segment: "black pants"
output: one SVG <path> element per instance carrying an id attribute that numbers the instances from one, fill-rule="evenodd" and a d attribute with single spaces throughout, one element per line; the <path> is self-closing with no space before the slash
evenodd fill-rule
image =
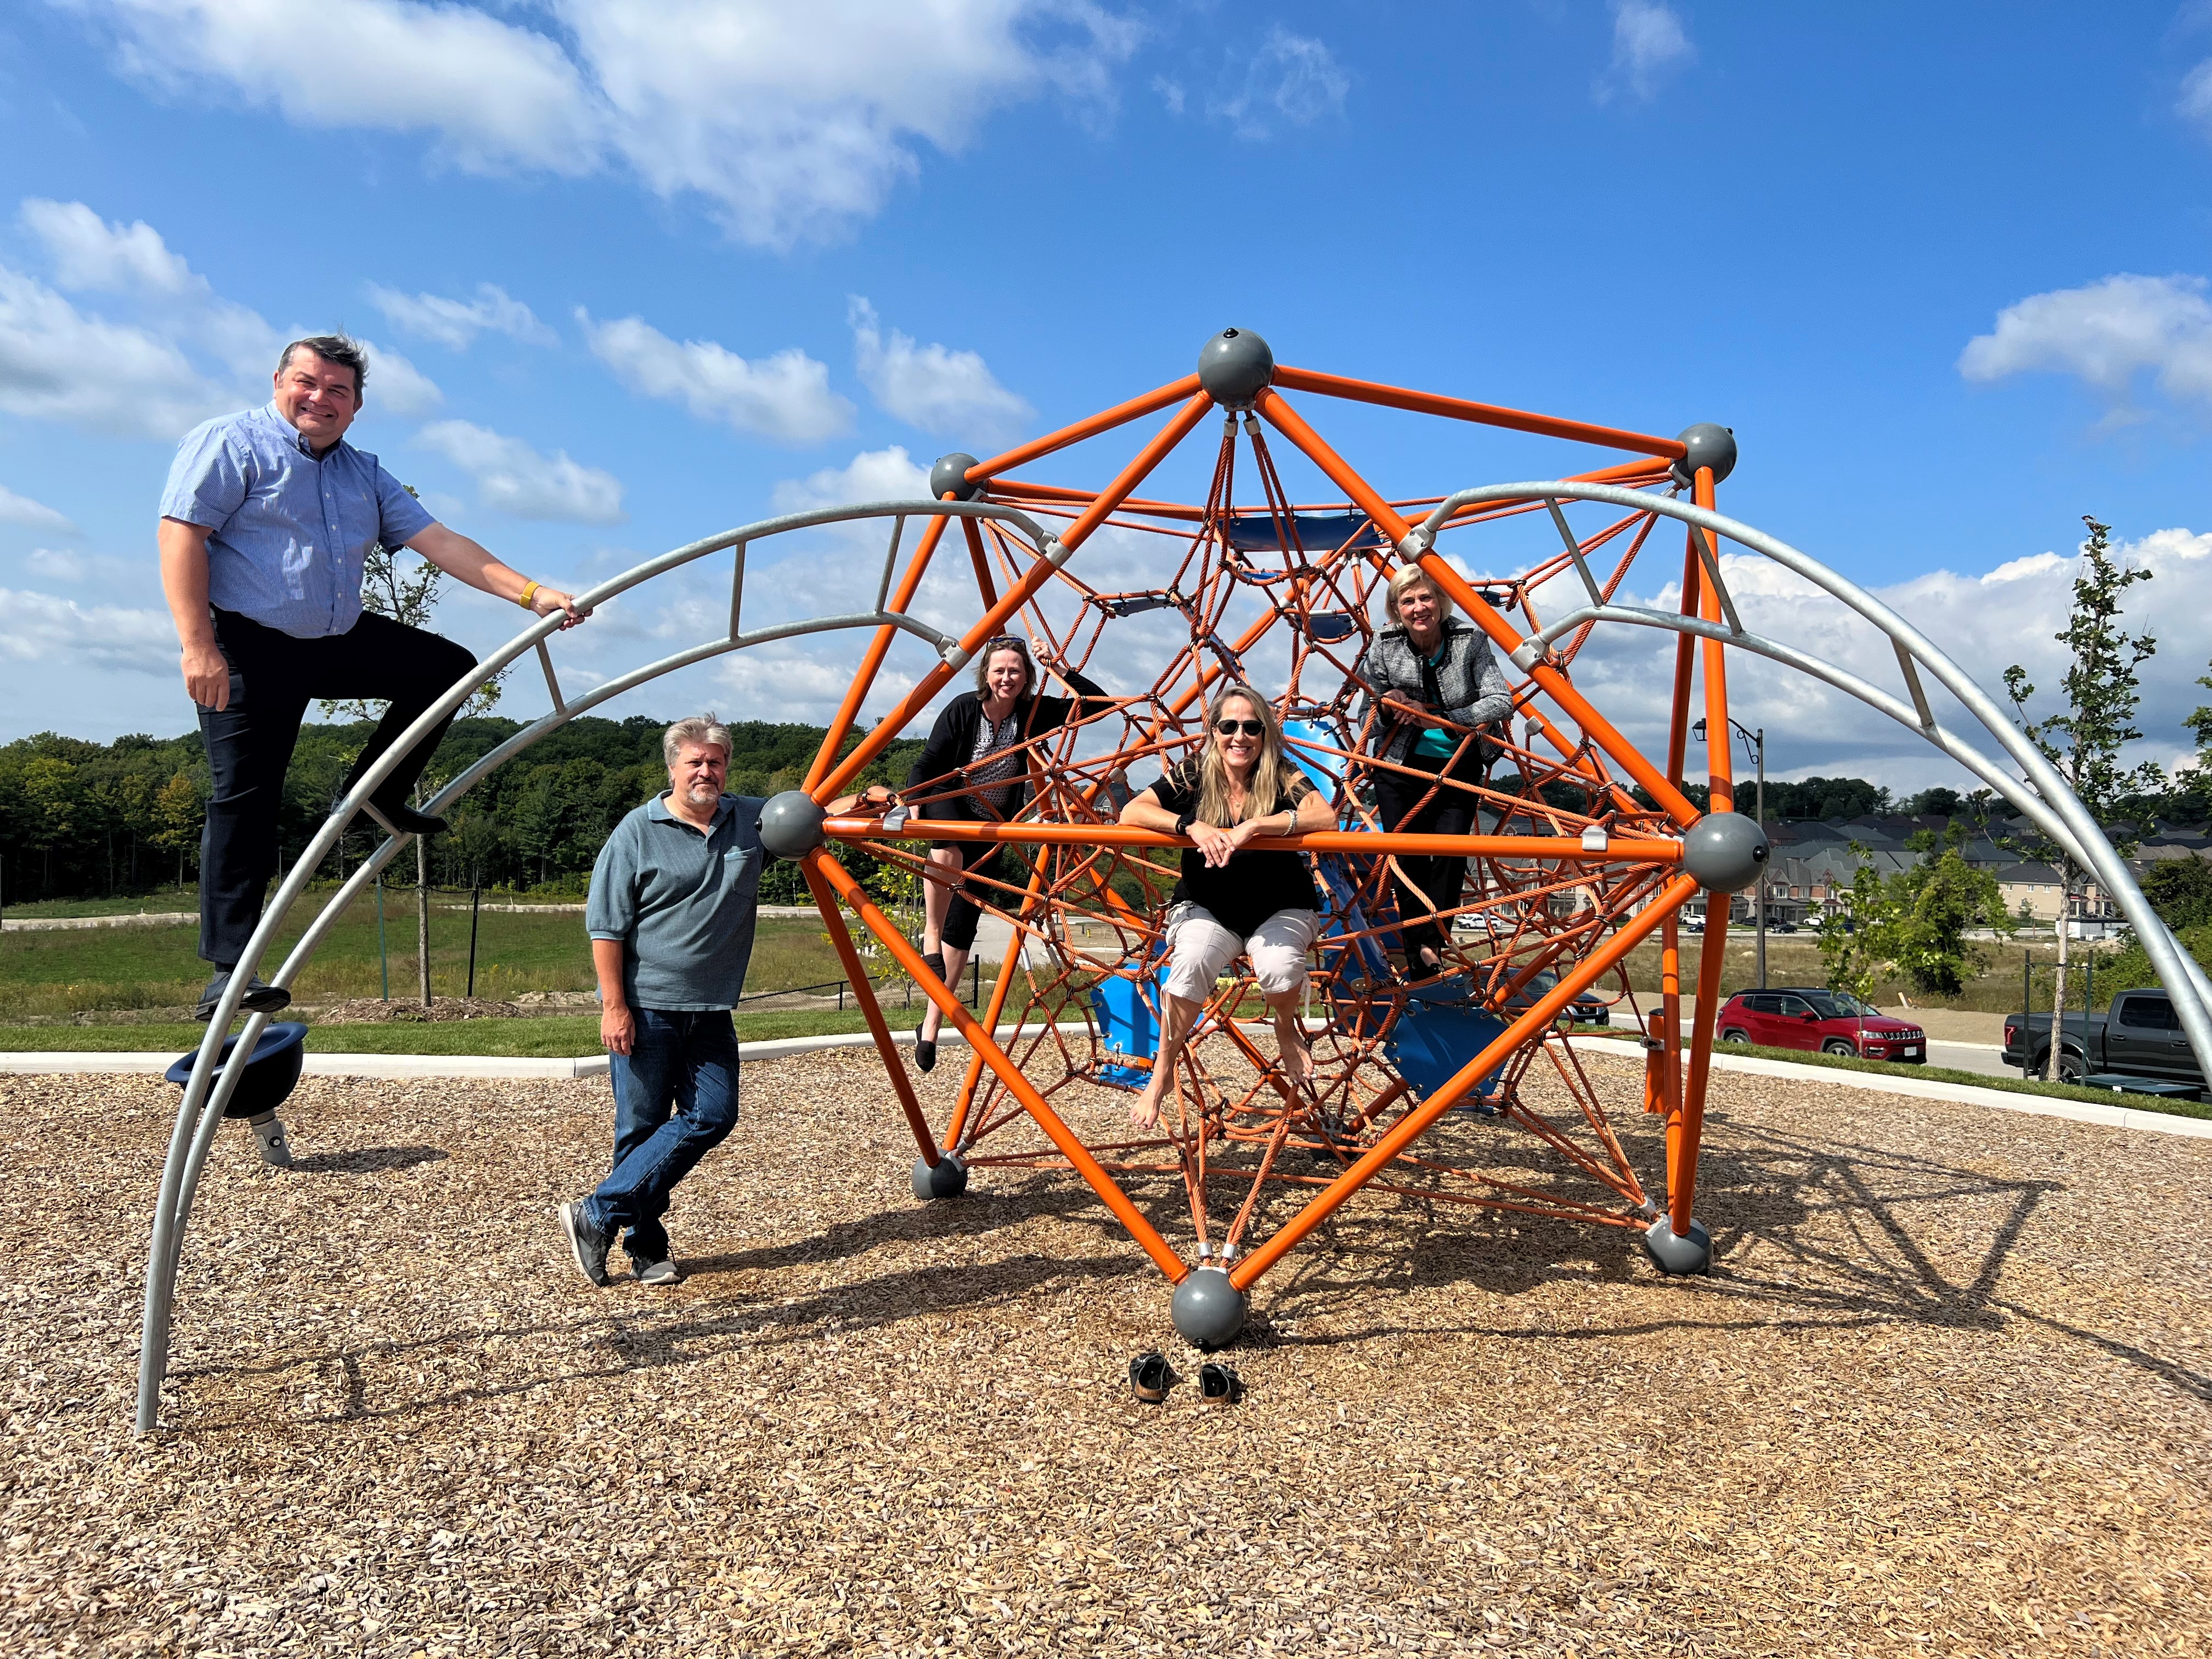
<path id="1" fill-rule="evenodd" d="M 1395 862 L 1411 883 L 1393 877 L 1408 970 L 1419 969 L 1419 952 L 1425 946 L 1442 953 L 1448 941 L 1448 927 L 1431 920 L 1431 903 L 1438 913 L 1454 908 L 1460 903 L 1467 864 L 1465 856 L 1397 855 Z M 1425 806 L 1413 810 L 1431 787 L 1431 778 L 1377 771 L 1373 775 L 1379 829 L 1389 833 L 1467 835 L 1476 820 L 1477 797 L 1440 782 Z M 1462 782 L 1480 782 L 1480 767 L 1463 760 L 1456 775 Z M 1419 767 L 1423 757 L 1409 757 L 1407 764 Z"/>
<path id="2" fill-rule="evenodd" d="M 942 945 L 963 951 L 973 951 L 981 908 L 963 886 L 954 887 L 941 936 Z M 933 850 L 951 848 L 960 853 L 963 877 L 971 873 L 985 880 L 1006 879 L 1005 847 L 1002 843 L 932 842 Z M 939 817 L 951 820 L 992 821 L 1000 817 L 970 797 L 962 796 L 927 803 L 921 809 L 922 818 Z M 980 888 L 976 890 L 989 896 L 993 890 Z"/>
<path id="3" fill-rule="evenodd" d="M 308 703 L 317 698 L 389 700 L 389 707 L 344 787 L 374 763 L 404 731 L 476 663 L 472 653 L 442 637 L 368 612 L 343 635 L 301 640 L 219 609 L 215 614 L 217 641 L 234 675 L 231 705 L 223 710 L 198 709 L 213 782 L 202 845 L 200 957 L 224 967 L 238 963 L 260 917 L 264 890 L 276 866 L 277 822 L 287 769 Z M 429 732 L 376 791 L 378 803 L 404 803 L 451 721 Z"/>

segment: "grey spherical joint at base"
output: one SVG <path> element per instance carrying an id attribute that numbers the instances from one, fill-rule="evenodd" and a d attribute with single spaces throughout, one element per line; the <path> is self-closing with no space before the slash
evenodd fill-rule
<path id="1" fill-rule="evenodd" d="M 803 790 L 787 790 L 769 799 L 762 810 L 758 824 L 761 844 L 771 855 L 794 860 L 823 843 L 824 809 Z"/>
<path id="2" fill-rule="evenodd" d="M 925 1202 L 960 1197 L 968 1185 L 968 1171 L 963 1163 L 953 1153 L 942 1154 L 934 1167 L 924 1158 L 917 1158 L 911 1175 L 915 1198 Z"/>
<path id="3" fill-rule="evenodd" d="M 929 477 L 932 499 L 942 499 L 948 495 L 958 501 L 974 501 L 984 493 L 984 483 L 969 482 L 966 474 L 979 463 L 975 456 L 957 452 L 941 457 L 933 465 Z"/>
<path id="4" fill-rule="evenodd" d="M 1692 1219 L 1686 1235 L 1677 1235 L 1673 1230 L 1669 1218 L 1662 1215 L 1643 1234 L 1643 1247 L 1660 1270 L 1670 1275 L 1709 1274 L 1711 1260 L 1711 1240 L 1703 1224 Z"/>
<path id="5" fill-rule="evenodd" d="M 1677 437 L 1689 450 L 1685 458 L 1674 463 L 1670 472 L 1674 482 L 1686 489 L 1694 487 L 1695 472 L 1700 468 L 1711 469 L 1716 483 L 1728 478 L 1736 463 L 1738 453 L 1732 429 L 1711 422 L 1699 422 L 1685 428 Z"/>
<path id="6" fill-rule="evenodd" d="M 1245 1322 L 1249 1298 L 1232 1285 L 1225 1269 L 1208 1264 L 1194 1269 L 1174 1291 L 1170 1315 L 1178 1334 L 1194 1346 L 1208 1352 L 1227 1345 L 1239 1334 Z"/>
<path id="7" fill-rule="evenodd" d="M 1707 814 L 1684 835 L 1681 867 L 1709 891 L 1736 893 L 1755 883 L 1771 855 L 1771 843 L 1755 820 L 1732 811 Z"/>
<path id="8" fill-rule="evenodd" d="M 1208 341 L 1200 353 L 1197 372 L 1204 390 L 1218 406 L 1229 410 L 1248 410 L 1273 380 L 1276 364 L 1270 348 L 1263 338 L 1251 331 L 1231 328 L 1224 330 Z"/>

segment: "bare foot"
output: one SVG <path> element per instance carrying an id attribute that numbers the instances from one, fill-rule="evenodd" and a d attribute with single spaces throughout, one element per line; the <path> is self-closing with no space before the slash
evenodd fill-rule
<path id="1" fill-rule="evenodd" d="M 1149 1085 L 1130 1109 L 1129 1120 L 1132 1126 L 1139 1130 L 1150 1130 L 1158 1127 L 1160 1115 L 1160 1088 L 1156 1083 Z"/>
<path id="2" fill-rule="evenodd" d="M 1424 969 L 1427 972 L 1432 974 L 1441 971 L 1442 963 L 1440 956 L 1432 947 L 1423 946 L 1418 952 L 1419 959 Z"/>
<path id="3" fill-rule="evenodd" d="M 1310 1043 L 1301 1030 L 1278 1026 L 1277 1030 L 1279 1062 L 1286 1077 L 1295 1089 L 1303 1090 L 1308 1085 L 1311 1073 Z"/>

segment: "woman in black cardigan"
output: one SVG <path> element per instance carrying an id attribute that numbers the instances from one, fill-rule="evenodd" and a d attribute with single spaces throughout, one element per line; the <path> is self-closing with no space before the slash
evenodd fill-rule
<path id="1" fill-rule="evenodd" d="M 1103 689 L 1073 670 L 1055 671 L 1079 696 L 1057 699 L 1036 696 L 1037 673 L 1023 640 L 1005 635 L 987 643 L 977 658 L 976 690 L 956 696 L 941 712 L 907 781 L 908 791 L 939 795 L 918 808 L 921 818 L 1003 821 L 1015 817 L 1029 797 L 1030 754 L 1021 745 L 1078 716 L 1103 712 L 1115 705 Z M 974 946 L 981 908 L 958 884 L 967 873 L 991 881 L 1004 878 L 1004 847 L 999 843 L 933 842 L 931 860 L 945 878 L 925 880 L 924 961 L 950 986 L 956 986 Z M 915 1063 L 923 1073 L 933 1069 L 941 1014 L 933 1003 L 926 1011 L 917 1036 Z"/>

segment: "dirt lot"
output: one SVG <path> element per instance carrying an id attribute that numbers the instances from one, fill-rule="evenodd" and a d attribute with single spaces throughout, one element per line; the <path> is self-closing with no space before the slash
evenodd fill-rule
<path id="1" fill-rule="evenodd" d="M 1701 1206 L 1722 1250 L 1711 1280 L 1663 1281 L 1621 1236 L 1365 1198 L 1265 1282 L 1235 1361 L 1250 1392 L 1238 1407 L 1130 1401 L 1127 1358 L 1170 1335 L 1164 1284 L 1072 1176 L 989 1170 L 961 1203 L 925 1209 L 907 1191 L 912 1148 L 867 1056 L 836 1054 L 749 1066 L 746 1121 L 684 1189 L 671 1223 L 690 1279 L 673 1291 L 592 1290 L 568 1265 L 547 1210 L 600 1172 L 610 1122 L 604 1083 L 399 1085 L 308 1079 L 288 1110 L 301 1165 L 268 1172 L 227 1132 L 192 1224 L 162 1437 L 130 1437 L 143 1238 L 175 1091 L 135 1078 L 0 1079 L 9 1182 L 0 1188 L 0 1650 L 10 1654 L 508 1654 L 1512 1652 L 1531 1654 L 2185 1653 L 2212 1641 L 2211 1145 L 1765 1079 L 1717 1076 Z"/>

